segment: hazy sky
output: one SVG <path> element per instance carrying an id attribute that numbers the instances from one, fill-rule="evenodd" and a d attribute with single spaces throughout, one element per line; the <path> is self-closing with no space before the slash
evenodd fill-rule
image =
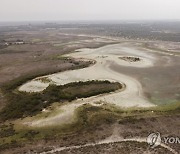
<path id="1" fill-rule="evenodd" d="M 180 19 L 180 0 L 0 0 L 0 21 L 14 21 L 45 20 L 142 20 L 147 19 L 145 20 L 156 19 Z"/>

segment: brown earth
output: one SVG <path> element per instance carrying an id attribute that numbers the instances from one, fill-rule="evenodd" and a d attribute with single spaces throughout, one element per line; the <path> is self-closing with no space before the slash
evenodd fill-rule
<path id="1" fill-rule="evenodd" d="M 4 154 L 9 153 L 21 153 L 28 152 L 33 153 L 37 152 L 38 153 L 46 151 L 49 151 L 55 147 L 60 147 L 77 145 L 81 145 L 94 142 L 105 139 L 113 135 L 120 136 L 124 138 L 141 137 L 147 137 L 150 133 L 155 132 L 160 132 L 162 136 L 176 136 L 180 134 L 179 127 L 179 121 L 180 115 L 172 115 L 170 116 L 146 117 L 130 120 L 120 120 L 119 122 L 115 122 L 109 123 L 108 121 L 102 124 L 97 125 L 78 132 L 74 134 L 69 134 L 64 137 L 55 139 L 47 139 L 37 142 L 32 142 L 20 148 L 14 148 L 8 149 L 3 152 Z M 159 147 L 152 149 L 146 143 L 130 142 L 121 142 L 117 143 L 106 144 L 93 146 L 69 150 L 64 150 L 58 153 L 66 153 L 70 154 L 75 153 L 90 153 L 88 154 L 99 153 L 97 154 L 105 153 L 109 154 L 114 153 L 120 153 L 124 154 L 128 152 L 133 154 L 137 153 L 148 152 L 153 154 L 156 153 L 164 153 L 171 154 L 171 152 L 161 147 Z M 179 144 L 167 144 L 176 151 L 180 151 Z"/>
<path id="2" fill-rule="evenodd" d="M 39 74 L 48 74 L 54 72 L 75 68 L 89 65 L 89 63 L 83 62 L 78 62 L 73 59 L 69 60 L 56 59 L 57 56 L 74 51 L 75 49 L 87 47 L 93 47 L 91 48 L 102 46 L 110 43 L 99 42 L 77 43 L 63 44 L 66 43 L 80 41 L 87 39 L 92 40 L 92 38 L 85 36 L 76 36 L 59 34 L 58 31 L 49 31 L 45 30 L 41 31 L 20 31 L 3 33 L 3 38 L 10 41 L 13 38 L 26 40 L 27 44 L 15 46 L 0 49 L 0 86 L 15 79 L 34 74 L 35 76 Z M 160 132 L 162 136 L 180 136 L 179 126 L 180 127 L 179 123 L 180 115 L 162 115 L 164 116 L 152 117 L 143 117 L 137 120 L 128 120 L 128 119 L 112 122 L 107 121 L 103 123 L 72 134 L 69 134 L 61 138 L 47 139 L 36 141 L 31 140 L 29 143 L 25 144 L 20 148 L 15 144 L 5 150 L 1 151 L 0 153 L 28 153 L 42 152 L 48 150 L 53 149 L 53 146 L 64 146 L 79 145 L 93 142 L 104 139 L 115 133 L 125 138 L 132 137 L 147 137 L 152 132 Z M 125 74 L 131 75 L 140 81 L 147 97 L 152 100 L 156 98 L 155 102 L 160 104 L 165 99 L 168 103 L 170 99 L 176 101 L 180 100 L 180 88 L 177 86 L 180 81 L 179 75 L 180 71 L 179 57 L 172 56 L 171 60 L 171 65 L 167 65 L 169 60 L 167 56 L 159 54 L 156 55 L 162 58 L 156 65 L 156 67 L 143 69 L 139 70 L 134 68 L 129 68 L 121 66 L 110 66 L 115 70 Z M 144 152 L 157 153 L 171 153 L 163 149 L 150 149 L 146 144 L 142 144 L 131 142 L 126 143 L 122 142 L 120 143 L 116 143 L 105 145 L 98 145 L 96 146 L 73 150 L 66 150 L 61 153 L 118 153 L 140 153 Z M 1 91 L 0 92 L 0 109 L 4 106 L 6 102 Z M 179 145 L 173 144 L 171 147 L 179 152 L 180 150 Z M 54 46 L 55 43 L 58 46 Z"/>

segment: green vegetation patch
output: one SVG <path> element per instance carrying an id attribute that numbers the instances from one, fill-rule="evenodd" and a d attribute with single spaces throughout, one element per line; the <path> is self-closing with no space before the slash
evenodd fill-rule
<path id="1" fill-rule="evenodd" d="M 44 83 L 49 83 L 53 81 L 47 77 L 40 77 L 42 78 L 37 78 L 36 81 L 40 81 Z"/>
<path id="2" fill-rule="evenodd" d="M 0 116 L 3 120 L 22 118 L 27 116 L 31 116 L 36 114 L 41 111 L 42 111 L 42 109 L 47 107 L 51 105 L 51 104 L 55 102 L 59 102 L 62 103 L 66 101 L 70 101 L 74 100 L 78 98 L 84 98 L 101 94 L 106 93 L 112 92 L 122 88 L 122 85 L 119 83 L 112 83 L 108 81 L 89 81 L 85 82 L 77 82 L 71 83 L 64 85 L 59 86 L 55 85 L 51 85 L 45 90 L 41 93 L 35 93 L 15 92 L 11 92 L 7 95 L 8 103 L 5 108 L 1 111 Z"/>
<path id="3" fill-rule="evenodd" d="M 102 124 L 110 124 L 114 123 L 117 119 L 121 117 L 123 113 L 123 110 L 120 109 L 113 105 L 109 105 L 105 104 L 104 105 L 99 107 L 97 106 L 93 106 L 89 104 L 87 104 L 83 106 L 78 108 L 76 112 L 77 112 L 77 118 L 79 123 L 82 123 L 78 125 L 84 126 L 84 128 L 89 129 L 97 127 L 101 125 Z"/>
<path id="4" fill-rule="evenodd" d="M 0 151 L 4 149 L 16 147 L 21 146 L 29 141 L 35 141 L 43 139 L 48 141 L 51 140 L 62 138 L 67 138 L 67 137 L 80 132 L 85 131 L 91 132 L 92 131 L 99 128 L 104 124 L 110 125 L 118 121 L 120 125 L 121 124 L 125 124 L 128 123 L 133 124 L 140 121 L 142 122 L 146 120 L 146 118 L 159 116 L 160 115 L 173 112 L 174 111 L 178 113 L 179 111 L 179 105 L 174 103 L 173 107 L 163 106 L 165 107 L 157 107 L 146 109 L 139 109 L 137 108 L 126 110 L 123 109 L 111 104 L 104 104 L 101 106 L 94 106 L 90 104 L 85 104 L 77 109 L 75 112 L 75 116 L 76 118 L 74 122 L 70 124 L 66 124 L 58 126 L 50 126 L 37 128 L 29 127 L 25 127 L 24 125 L 18 124 L 18 123 L 14 125 L 8 124 L 2 126 L 2 131 L 3 135 L 0 139 Z M 151 112 L 153 109 L 154 113 Z"/>
<path id="5" fill-rule="evenodd" d="M 142 60 L 138 57 L 131 57 L 127 56 L 129 57 L 118 57 L 121 59 L 125 61 L 132 62 L 137 62 Z"/>
<path id="6" fill-rule="evenodd" d="M 0 138 L 8 137 L 14 135 L 15 135 L 15 131 L 13 127 L 13 124 L 6 125 L 4 124 L 0 126 Z"/>

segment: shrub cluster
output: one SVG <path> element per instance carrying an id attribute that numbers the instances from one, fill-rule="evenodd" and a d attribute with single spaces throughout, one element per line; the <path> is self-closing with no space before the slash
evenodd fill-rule
<path id="1" fill-rule="evenodd" d="M 1 111 L 0 116 L 3 120 L 13 119 L 26 117 L 27 116 L 31 116 L 36 114 L 41 111 L 42 111 L 42 109 L 47 107 L 51 104 L 55 102 L 59 102 L 62 103 L 65 101 L 70 101 L 74 100 L 78 98 L 84 98 L 114 91 L 123 87 L 118 83 L 112 83 L 108 81 L 88 81 L 86 82 L 77 82 L 71 83 L 64 85 L 59 86 L 55 85 L 50 85 L 47 89 L 40 93 L 35 93 L 15 92 L 11 91 L 6 95 L 9 103 L 7 104 L 5 108 Z"/>

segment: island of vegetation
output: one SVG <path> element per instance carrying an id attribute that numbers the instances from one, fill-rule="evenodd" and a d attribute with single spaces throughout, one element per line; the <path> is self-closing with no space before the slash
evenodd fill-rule
<path id="1" fill-rule="evenodd" d="M 61 103 L 74 100 L 80 98 L 85 98 L 105 93 L 113 92 L 117 90 L 122 88 L 121 84 L 117 82 L 112 82 L 105 80 L 106 81 L 91 80 L 93 81 L 79 82 L 75 82 L 64 85 L 51 85 L 41 93 L 32 93 L 20 92 L 13 89 L 9 91 L 7 97 L 9 104 L 1 111 L 0 116 L 3 120 L 22 118 L 27 116 L 31 116 L 36 114 L 43 110 L 45 108 L 51 105 L 52 103 L 57 102 Z"/>

